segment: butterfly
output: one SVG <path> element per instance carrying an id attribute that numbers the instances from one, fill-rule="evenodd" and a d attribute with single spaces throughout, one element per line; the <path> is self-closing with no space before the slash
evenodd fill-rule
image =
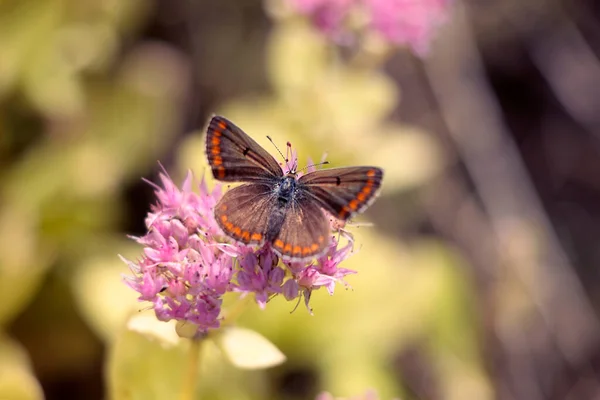
<path id="1" fill-rule="evenodd" d="M 243 184 L 227 191 L 213 209 L 216 221 L 224 233 L 235 241 L 248 245 L 262 246 L 268 242 L 277 255 L 288 261 L 305 261 L 320 257 L 327 251 L 330 240 L 330 228 L 329 219 L 323 210 L 340 220 L 345 220 L 365 210 L 377 196 L 383 176 L 382 168 L 366 166 L 325 169 L 307 173 L 299 177 L 295 169 L 286 174 L 271 155 L 238 127 L 224 117 L 214 116 L 209 122 L 206 138 L 206 153 L 214 178 L 226 182 L 243 182 Z"/>

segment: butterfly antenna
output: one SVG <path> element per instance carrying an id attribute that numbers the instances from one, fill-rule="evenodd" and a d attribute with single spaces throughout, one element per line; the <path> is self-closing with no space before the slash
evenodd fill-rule
<path id="1" fill-rule="evenodd" d="M 284 160 L 289 170 L 289 166 L 288 164 L 289 160 L 288 157 L 284 156 L 283 154 L 274 142 L 272 138 L 271 137 L 267 135 L 267 138 L 273 145 Z M 289 141 L 288 144 L 289 146 Z"/>
<path id="2" fill-rule="evenodd" d="M 325 162 L 327 158 L 327 154 L 328 156 L 327 152 L 324 152 L 321 159 L 321 162 Z"/>
<path id="3" fill-rule="evenodd" d="M 309 168 L 314 167 L 320 166 L 322 165 L 326 165 L 330 164 L 329 161 L 325 161 L 315 164 L 310 164 L 306 166 L 297 172 L 301 172 Z"/>

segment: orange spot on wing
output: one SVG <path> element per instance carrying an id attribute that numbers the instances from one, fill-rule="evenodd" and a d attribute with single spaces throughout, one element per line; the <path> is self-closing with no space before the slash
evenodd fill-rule
<path id="1" fill-rule="evenodd" d="M 319 246 L 315 243 L 313 243 L 312 245 L 311 243 L 310 249 L 312 252 L 316 252 L 318 250 Z"/>
<path id="2" fill-rule="evenodd" d="M 220 210 L 225 211 L 226 211 L 228 207 L 227 206 L 226 204 L 222 204 L 220 207 Z"/>
<path id="3" fill-rule="evenodd" d="M 213 160 L 213 164 L 217 166 L 221 166 L 222 164 L 222 158 L 219 156 L 215 156 Z"/>
<path id="4" fill-rule="evenodd" d="M 366 195 L 370 193 L 372 191 L 371 186 L 368 185 L 366 186 L 362 189 L 362 192 Z"/>
<path id="5" fill-rule="evenodd" d="M 241 235 L 242 239 L 246 241 L 250 241 L 250 232 L 246 231 L 243 231 Z"/>
<path id="6" fill-rule="evenodd" d="M 220 121 L 218 122 L 218 126 L 221 130 L 225 130 L 227 128 L 226 124 L 222 121 Z"/>
<path id="7" fill-rule="evenodd" d="M 318 238 L 318 242 L 322 244 L 324 242 L 324 238 L 323 236 L 319 236 Z"/>
<path id="8" fill-rule="evenodd" d="M 237 226 L 233 228 L 233 234 L 237 236 L 241 236 L 241 228 Z"/>
<path id="9" fill-rule="evenodd" d="M 212 140 L 211 141 L 212 145 L 216 146 L 220 144 L 221 140 L 218 136 L 213 136 Z"/>
<path id="10" fill-rule="evenodd" d="M 376 174 L 376 170 L 369 170 L 366 175 L 369 177 L 374 177 Z"/>
<path id="11" fill-rule="evenodd" d="M 303 247 L 302 251 L 302 255 L 309 255 L 311 252 L 311 248 L 309 247 Z"/>
<path id="12" fill-rule="evenodd" d="M 217 178 L 220 179 L 224 179 L 225 177 L 225 171 L 224 167 L 218 167 L 217 172 Z"/>
<path id="13" fill-rule="evenodd" d="M 293 252 L 294 256 L 296 254 L 300 255 L 302 251 L 302 248 L 299 246 L 294 246 L 293 248 Z"/>
<path id="14" fill-rule="evenodd" d="M 221 151 L 220 147 L 216 146 L 211 149 L 211 154 L 215 155 L 219 155 L 221 152 Z"/>
<path id="15" fill-rule="evenodd" d="M 226 215 L 222 215 L 221 217 L 221 221 L 224 223 L 227 222 L 228 217 Z"/>
<path id="16" fill-rule="evenodd" d="M 361 202 L 363 202 L 367 199 L 366 198 L 365 194 L 361 191 L 357 196 L 357 200 Z"/>
<path id="17" fill-rule="evenodd" d="M 251 238 L 251 240 L 260 241 L 262 240 L 262 234 L 258 233 L 252 233 Z"/>
<path id="18" fill-rule="evenodd" d="M 233 231 L 234 227 L 232 223 L 231 222 L 227 222 L 223 225 L 225 225 L 225 229 L 230 232 Z"/>
<path id="19" fill-rule="evenodd" d="M 288 244 L 285 244 L 284 248 L 283 246 L 283 251 L 287 253 L 291 253 L 292 251 L 292 246 L 289 242 Z"/>
<path id="20" fill-rule="evenodd" d="M 275 239 L 274 245 L 275 247 L 283 249 L 284 248 L 284 244 L 282 240 L 278 239 L 276 241 Z"/>
<path id="21" fill-rule="evenodd" d="M 355 198 L 355 200 L 350 201 L 349 206 L 351 210 L 356 210 L 358 207 L 358 202 Z"/>

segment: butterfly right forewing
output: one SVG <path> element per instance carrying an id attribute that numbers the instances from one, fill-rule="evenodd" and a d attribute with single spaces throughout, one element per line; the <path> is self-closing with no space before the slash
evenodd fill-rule
<path id="1" fill-rule="evenodd" d="M 320 170 L 309 173 L 299 178 L 298 183 L 305 190 L 318 202 L 320 206 L 337 218 L 342 220 L 346 220 L 354 215 L 363 211 L 368 207 L 378 194 L 383 176 L 383 171 L 378 167 L 348 167 Z"/>
<path id="2" fill-rule="evenodd" d="M 215 178 L 219 180 L 233 182 L 237 181 L 246 182 L 254 182 L 283 176 L 283 171 L 275 159 L 256 142 L 230 121 L 223 117 L 214 116 L 210 121 L 207 129 L 206 150 L 208 160 Z"/>

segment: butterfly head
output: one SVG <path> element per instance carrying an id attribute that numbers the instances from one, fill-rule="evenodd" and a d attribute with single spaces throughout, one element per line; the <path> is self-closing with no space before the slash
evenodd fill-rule
<path id="1" fill-rule="evenodd" d="M 287 173 L 281 180 L 278 190 L 278 194 L 280 198 L 289 199 L 293 194 L 296 187 L 297 182 L 297 178 L 295 173 Z"/>

